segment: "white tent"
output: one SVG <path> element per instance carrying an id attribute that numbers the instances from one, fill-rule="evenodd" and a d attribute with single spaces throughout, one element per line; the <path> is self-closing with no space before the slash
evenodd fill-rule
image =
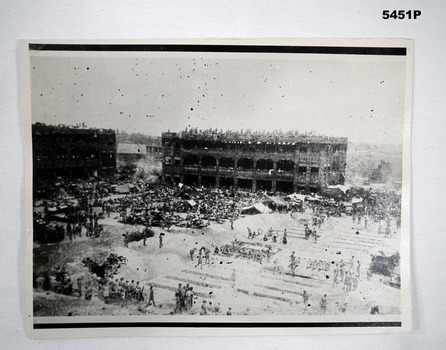
<path id="1" fill-rule="evenodd" d="M 196 206 L 197 204 L 192 198 L 191 200 L 187 200 L 187 203 L 192 207 Z"/>
<path id="2" fill-rule="evenodd" d="M 115 188 L 115 192 L 120 193 L 130 193 L 130 184 L 126 183 L 128 184 L 125 184 L 118 186 Z"/>
<path id="3" fill-rule="evenodd" d="M 358 198 L 354 197 L 353 199 L 352 197 L 352 204 L 355 204 L 360 203 L 364 200 L 362 198 Z"/>
<path id="4" fill-rule="evenodd" d="M 340 184 L 338 185 L 331 185 L 327 186 L 327 188 L 332 189 L 340 189 L 345 195 L 346 191 L 347 191 L 351 189 L 351 186 L 344 185 L 340 185 Z"/>
<path id="5" fill-rule="evenodd" d="M 289 198 L 291 200 L 298 200 L 305 201 L 305 195 L 300 194 L 296 193 L 292 193 L 294 194 L 287 195 L 286 198 Z"/>
<path id="6" fill-rule="evenodd" d="M 261 202 L 265 203 L 269 203 L 272 202 L 276 204 L 276 205 L 283 206 L 288 206 L 288 204 L 284 199 L 279 196 L 272 197 L 265 195 L 265 199 Z"/>
<path id="7" fill-rule="evenodd" d="M 306 200 L 311 201 L 319 201 L 323 198 L 321 197 L 320 196 L 316 194 L 313 198 L 312 196 L 308 196 L 307 195 Z"/>
<path id="8" fill-rule="evenodd" d="M 241 214 L 256 214 L 269 213 L 270 211 L 270 209 L 263 204 L 261 203 L 256 203 L 256 204 L 241 208 Z"/>
<path id="9" fill-rule="evenodd" d="M 288 206 L 288 204 L 283 198 L 279 196 L 274 196 L 276 197 L 271 197 L 271 198 L 274 202 L 275 203 L 278 205 L 284 206 Z"/>

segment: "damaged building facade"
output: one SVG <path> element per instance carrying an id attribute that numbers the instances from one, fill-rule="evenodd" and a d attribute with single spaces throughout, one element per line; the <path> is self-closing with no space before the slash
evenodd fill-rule
<path id="1" fill-rule="evenodd" d="M 254 132 L 226 132 L 188 130 L 178 133 L 168 132 L 162 133 L 163 160 L 163 181 L 167 184 L 183 183 L 189 185 L 197 185 L 252 190 L 280 191 L 289 193 L 303 190 L 316 192 L 328 185 L 343 184 L 345 171 L 348 139 L 343 137 L 331 137 L 309 134 L 300 134 L 294 131 L 284 133 Z"/>
<path id="2" fill-rule="evenodd" d="M 97 176 L 106 177 L 115 174 L 116 170 L 116 153 L 117 149 L 116 140 L 116 134 L 114 130 L 104 129 L 95 129 L 83 127 L 59 126 L 48 125 L 37 123 L 32 125 L 33 159 L 34 179 L 38 181 L 46 179 L 48 180 L 56 176 L 80 177 Z"/>

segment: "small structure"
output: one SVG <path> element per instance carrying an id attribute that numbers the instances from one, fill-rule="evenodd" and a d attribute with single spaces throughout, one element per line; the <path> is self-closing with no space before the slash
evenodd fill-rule
<path id="1" fill-rule="evenodd" d="M 307 133 L 300 133 L 296 131 L 278 132 L 234 131 L 200 130 L 195 128 L 176 133 L 168 132 L 162 133 L 162 145 L 163 181 L 167 184 L 183 183 L 187 185 L 246 190 L 290 193 L 302 190 L 317 192 L 328 185 L 340 184 L 344 183 L 348 140 L 344 137 L 329 137 Z"/>
<path id="2" fill-rule="evenodd" d="M 117 146 L 117 164 L 118 168 L 130 167 L 134 166 L 136 169 L 136 163 L 140 160 L 144 158 L 147 153 L 147 149 L 145 145 L 140 144 L 128 143 L 119 143 Z"/>
<path id="3" fill-rule="evenodd" d="M 270 213 L 270 211 L 268 207 L 261 203 L 256 203 L 256 204 L 249 206 L 247 206 L 241 209 L 241 214 L 246 214 L 250 215 L 259 214 Z"/>

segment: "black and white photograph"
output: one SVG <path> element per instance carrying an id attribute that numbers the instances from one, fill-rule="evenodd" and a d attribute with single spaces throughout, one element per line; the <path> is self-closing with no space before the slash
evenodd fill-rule
<path id="1" fill-rule="evenodd" d="M 82 332 L 89 328 L 120 335 L 131 334 L 132 327 L 147 335 L 154 335 L 161 326 L 174 336 L 185 329 L 196 333 L 200 327 L 213 331 L 270 333 L 282 329 L 281 334 L 367 332 L 408 332 L 411 328 L 410 245 L 410 123 L 412 103 L 412 40 L 288 40 L 173 40 L 141 42 L 23 42 L 25 98 L 29 103 L 25 119 L 29 265 L 29 297 L 34 335 L 61 331 Z"/>

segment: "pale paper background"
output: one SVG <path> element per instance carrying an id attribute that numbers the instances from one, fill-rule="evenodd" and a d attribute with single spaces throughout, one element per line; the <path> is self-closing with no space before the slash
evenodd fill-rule
<path id="1" fill-rule="evenodd" d="M 393 87 L 385 98 L 397 98 L 398 94 L 405 94 L 402 106 L 389 114 L 401 113 L 399 131 L 392 133 L 393 139 L 388 137 L 387 142 L 397 142 L 398 138 L 403 138 L 403 164 L 401 257 L 400 268 L 403 282 L 401 288 L 401 315 L 321 316 L 294 315 L 234 316 L 229 319 L 225 316 L 216 317 L 188 316 L 156 316 L 152 315 L 97 317 L 38 317 L 28 321 L 32 328 L 32 321 L 40 323 L 63 322 L 136 322 L 241 322 L 245 323 L 264 322 L 368 322 L 402 321 L 402 326 L 395 328 L 368 328 L 364 327 L 310 328 L 231 328 L 228 323 L 228 329 L 214 328 L 203 329 L 133 328 L 110 328 L 90 330 L 72 329 L 32 330 L 30 336 L 34 338 L 58 338 L 118 336 L 177 336 L 181 335 L 196 336 L 203 334 L 212 335 L 293 335 L 383 333 L 409 332 L 412 328 L 410 278 L 405 277 L 410 275 L 410 184 L 410 127 L 412 102 L 413 40 L 403 39 L 308 39 L 246 39 L 242 40 L 220 39 L 164 39 L 140 41 L 107 41 L 107 44 L 118 43 L 143 44 L 191 44 L 276 45 L 352 47 L 407 47 L 407 56 L 401 57 L 337 55 L 297 55 L 293 58 L 289 55 L 273 54 L 276 60 L 289 60 L 298 65 L 308 59 L 329 62 L 334 59 L 353 64 L 359 62 L 371 65 L 378 62 L 405 62 L 402 70 L 386 78 L 404 82 L 398 88 Z M 31 98 L 32 90 L 30 86 L 37 83 L 31 81 L 31 66 L 37 65 L 33 60 L 38 58 L 45 60 L 56 57 L 101 57 L 106 60 L 118 57 L 145 57 L 154 55 L 161 57 L 187 57 L 189 53 L 103 52 L 52 52 L 33 50 L 28 51 L 28 41 L 23 40 L 22 72 L 23 104 L 23 113 L 24 126 L 22 134 L 26 148 L 25 167 L 27 171 L 25 177 L 28 198 L 27 211 L 28 230 L 30 235 L 32 228 L 32 187 L 31 122 L 38 120 L 40 100 Z M 366 128 L 371 135 L 376 134 L 365 123 L 356 125 L 352 122 L 347 128 L 341 128 L 338 132 L 352 132 L 348 137 L 358 134 L 366 141 Z M 55 106 L 51 111 L 67 122 L 70 116 L 65 116 L 67 105 Z M 379 132 L 392 130 L 392 120 L 383 120 Z M 28 242 L 28 264 L 32 264 L 33 243 L 31 237 Z M 33 293 L 27 293 L 29 314 L 32 314 Z M 249 53 L 249 59 L 256 60 L 272 56 Z M 280 115 L 289 124 L 299 117 Z M 226 56 L 220 53 L 205 54 L 222 60 Z M 86 115 L 93 114 L 92 106 L 78 113 Z M 178 114 L 161 117 L 166 119 L 173 118 L 179 123 Z M 78 43 L 104 43 L 104 41 L 76 41 Z M 56 74 L 52 65 L 44 74 Z M 355 89 L 361 89 L 361 82 L 354 81 Z M 325 123 L 340 123 L 334 119 L 325 119 Z M 30 283 L 32 272 L 30 268 L 27 282 Z M 243 54 L 235 54 L 240 58 L 247 57 Z M 103 123 L 99 118 L 95 118 L 94 122 Z M 380 142 L 373 135 L 372 142 Z M 107 95 L 105 86 L 101 91 Z M 261 117 L 257 117 L 256 122 L 260 123 Z M 68 72 L 58 72 L 59 76 Z M 310 109 L 304 113 L 313 113 Z M 242 115 L 245 121 L 250 119 Z M 341 92 L 346 95 L 351 92 Z M 268 124 L 268 118 L 263 118 Z M 57 43 L 53 40 L 49 43 Z"/>
<path id="2" fill-rule="evenodd" d="M 11 1 L 1 0 L 0 5 L 0 43 L 4 59 L 0 68 L 2 77 L 0 107 L 2 122 L 0 142 L 1 150 L 1 200 L 0 220 L 2 231 L 0 302 L 0 348 L 5 349 L 95 349 L 99 348 L 118 349 L 209 349 L 241 348 L 246 349 L 273 348 L 338 349 L 345 348 L 366 349 L 426 349 L 443 349 L 446 343 L 446 307 L 443 298 L 446 294 L 446 275 L 442 268 L 446 262 L 446 244 L 443 232 L 445 205 L 442 199 L 446 188 L 443 179 L 446 124 L 443 120 L 444 111 L 446 67 L 444 60 L 446 49 L 446 4 L 442 1 L 378 1 L 357 3 L 345 0 L 331 1 L 164 1 L 95 1 L 93 5 L 86 1 Z M 25 240 L 24 221 L 20 218 L 23 211 L 23 158 L 19 112 L 19 82 L 18 57 L 19 39 L 178 38 L 183 37 L 228 37 L 296 37 L 379 38 L 394 37 L 415 39 L 414 107 L 413 111 L 412 136 L 413 191 L 412 196 L 412 242 L 414 330 L 411 334 L 397 335 L 276 337 L 248 338 L 148 338 L 92 339 L 33 341 L 26 338 L 24 333 L 25 315 Z M 382 9 L 420 9 L 424 14 L 416 21 L 381 20 Z"/>

